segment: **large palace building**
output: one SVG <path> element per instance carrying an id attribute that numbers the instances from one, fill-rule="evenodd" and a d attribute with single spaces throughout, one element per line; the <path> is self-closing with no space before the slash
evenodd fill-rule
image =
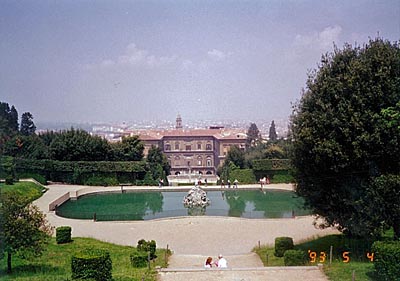
<path id="1" fill-rule="evenodd" d="M 176 128 L 172 130 L 143 130 L 136 132 L 130 132 L 131 135 L 138 135 L 145 145 L 145 156 L 152 145 L 162 148 L 163 152 L 167 157 L 171 167 L 171 176 L 204 175 L 215 176 L 219 165 L 222 164 L 229 150 L 233 146 L 237 146 L 241 149 L 245 150 L 245 144 L 247 136 L 243 130 L 233 129 L 225 129 L 222 127 L 211 127 L 208 129 L 183 129 L 181 117 L 178 115 L 176 122 Z"/>

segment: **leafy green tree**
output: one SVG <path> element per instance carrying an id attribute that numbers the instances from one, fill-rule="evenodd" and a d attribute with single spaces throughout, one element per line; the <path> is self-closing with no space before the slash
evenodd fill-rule
<path id="1" fill-rule="evenodd" d="M 265 148 L 264 144 L 262 144 L 258 146 L 251 149 L 247 149 L 244 156 L 245 158 L 245 167 L 250 168 L 254 167 L 253 166 L 253 160 L 264 159 L 265 157 Z"/>
<path id="2" fill-rule="evenodd" d="M 249 128 L 247 132 L 246 147 L 247 149 L 257 146 L 261 140 L 261 135 L 259 130 L 256 124 L 255 123 L 251 123 Z"/>
<path id="3" fill-rule="evenodd" d="M 378 227 L 383 231 L 393 227 L 394 229 L 394 240 L 400 240 L 400 175 L 381 175 L 383 176 L 376 177 L 368 187 L 366 195 L 362 202 L 368 206 L 366 214 L 362 214 L 360 219 L 364 221 L 364 225 L 369 225 L 368 228 L 372 229 Z"/>
<path id="4" fill-rule="evenodd" d="M 53 230 L 45 218 L 45 215 L 39 210 L 37 206 L 29 204 L 26 198 L 19 195 L 13 192 L 10 192 L 5 194 L 1 194 L 1 212 L 3 216 L 2 220 L 4 233 L 4 251 L 7 252 L 7 272 L 11 274 L 12 268 L 12 255 L 15 254 L 22 257 L 28 257 L 32 255 L 40 255 L 44 249 L 44 247 L 48 242 Z"/>
<path id="5" fill-rule="evenodd" d="M 377 38 L 362 47 L 346 44 L 342 50 L 335 48 L 334 52 L 323 56 L 318 69 L 310 73 L 306 84 L 307 86 L 300 101 L 295 108 L 291 128 L 294 140 L 292 163 L 295 169 L 295 176 L 297 183 L 297 193 L 305 198 L 306 202 L 315 213 L 325 218 L 326 225 L 339 225 L 339 228 L 352 234 L 367 236 L 373 234 L 382 227 L 377 221 L 384 221 L 387 227 L 393 223 L 386 212 L 380 212 L 380 220 L 374 220 L 365 226 L 363 218 L 367 216 L 372 205 L 378 204 L 382 198 L 368 196 L 368 192 L 376 177 L 392 174 L 400 175 L 400 134 L 398 126 L 390 126 L 384 111 L 395 107 L 400 100 L 400 51 L 398 43 L 393 43 Z"/>
<path id="6" fill-rule="evenodd" d="M 21 118 L 21 122 L 20 133 L 23 135 L 27 136 L 35 134 L 36 128 L 36 127 L 33 121 L 33 117 L 31 113 L 30 112 L 26 112 L 22 114 Z"/>
<path id="7" fill-rule="evenodd" d="M 387 127 L 389 128 L 396 127 L 400 130 L 400 101 L 395 105 L 397 106 L 386 108 L 387 109 L 382 109 L 382 114 L 386 122 L 385 122 Z"/>
<path id="8" fill-rule="evenodd" d="M 278 145 L 274 144 L 267 147 L 267 149 L 265 149 L 265 158 L 270 159 L 285 159 L 286 157 L 284 150 Z"/>
<path id="9" fill-rule="evenodd" d="M 272 120 L 269 130 L 269 141 L 275 142 L 276 141 L 278 137 L 276 131 L 274 120 Z"/>
<path id="10" fill-rule="evenodd" d="M 163 154 L 161 149 L 158 147 L 152 145 L 148 152 L 147 158 L 147 162 L 149 163 L 150 170 L 154 179 L 157 179 L 162 178 L 166 181 L 166 176 L 170 174 L 170 165 L 169 165 L 167 157 Z"/>
<path id="11" fill-rule="evenodd" d="M 245 157 L 244 153 L 239 147 L 235 146 L 231 146 L 231 147 L 228 152 L 225 161 L 227 162 L 231 162 L 241 169 L 244 168 L 245 162 Z"/>
<path id="12" fill-rule="evenodd" d="M 72 128 L 69 130 L 60 132 L 56 134 L 49 147 L 49 152 L 51 159 L 63 161 L 103 161 L 108 159 L 110 151 L 110 146 L 107 141 L 98 136 L 92 136 L 84 130 L 76 130 Z"/>
<path id="13" fill-rule="evenodd" d="M 113 143 L 111 147 L 114 160 L 119 161 L 139 161 L 143 159 L 144 144 L 143 143 L 139 138 L 138 136 L 132 136 L 127 137 L 123 137 L 121 141 L 122 142 Z"/>
<path id="14" fill-rule="evenodd" d="M 48 147 L 44 144 L 43 140 L 36 135 L 26 136 L 20 135 L 16 135 L 7 141 L 4 146 L 4 154 L 10 156 L 23 158 L 34 159 L 48 159 L 49 156 L 48 151 Z"/>

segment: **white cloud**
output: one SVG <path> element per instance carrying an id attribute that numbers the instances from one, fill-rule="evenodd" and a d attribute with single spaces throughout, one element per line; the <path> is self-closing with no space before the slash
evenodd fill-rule
<path id="1" fill-rule="evenodd" d="M 318 41 L 322 48 L 329 48 L 335 42 L 337 42 L 342 31 L 342 29 L 340 26 L 335 25 L 335 26 L 326 28 L 321 32 L 318 35 Z"/>
<path id="2" fill-rule="evenodd" d="M 126 48 L 125 52 L 121 55 L 116 58 L 112 59 L 105 59 L 99 64 L 103 67 L 107 67 L 119 65 L 142 66 L 151 68 L 171 64 L 176 60 L 176 56 L 158 56 L 154 54 L 150 54 L 148 50 L 138 48 L 135 43 L 130 43 Z"/>
<path id="3" fill-rule="evenodd" d="M 232 55 L 232 52 L 225 53 L 225 52 L 215 49 L 212 50 L 207 52 L 208 57 L 210 57 L 210 58 L 218 61 L 223 60 L 227 58 Z"/>
<path id="4" fill-rule="evenodd" d="M 187 59 L 183 61 L 181 66 L 182 70 L 187 70 L 193 67 L 194 65 L 193 61 L 191 60 L 187 60 Z"/>
<path id="5" fill-rule="evenodd" d="M 305 35 L 297 34 L 294 41 L 294 46 L 299 46 L 315 48 L 321 49 L 325 51 L 332 47 L 334 42 L 337 43 L 342 32 L 342 28 L 336 24 L 335 26 L 331 26 L 327 27 L 321 31 L 310 34 Z"/>

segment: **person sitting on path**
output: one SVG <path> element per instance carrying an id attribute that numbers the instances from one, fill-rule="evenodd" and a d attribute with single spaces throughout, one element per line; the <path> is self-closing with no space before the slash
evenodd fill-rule
<path id="1" fill-rule="evenodd" d="M 220 268 L 227 268 L 227 262 L 226 260 L 222 255 L 221 253 L 218 257 L 217 267 Z"/>
<path id="2" fill-rule="evenodd" d="M 212 257 L 208 257 L 206 260 L 204 267 L 207 268 L 211 268 L 212 266 Z"/>

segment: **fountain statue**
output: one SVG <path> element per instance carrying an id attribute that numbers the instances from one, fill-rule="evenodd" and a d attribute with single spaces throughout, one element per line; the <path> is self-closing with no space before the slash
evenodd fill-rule
<path id="1" fill-rule="evenodd" d="M 197 186 L 196 186 L 192 188 L 184 198 L 183 201 L 184 206 L 189 208 L 198 207 L 204 207 L 209 206 L 211 202 L 209 198 L 207 198 L 207 196 L 206 192 L 199 187 Z"/>

